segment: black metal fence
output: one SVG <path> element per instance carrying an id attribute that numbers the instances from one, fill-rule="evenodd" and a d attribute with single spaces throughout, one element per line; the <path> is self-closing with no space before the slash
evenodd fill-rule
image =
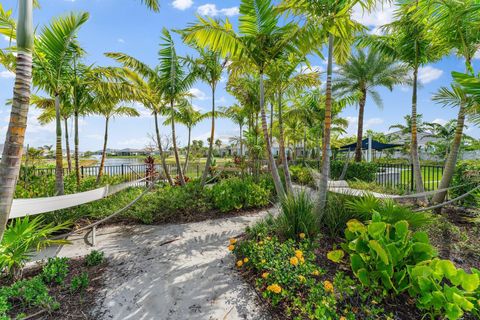
<path id="1" fill-rule="evenodd" d="M 380 164 L 376 176 L 376 183 L 383 186 L 400 189 L 409 192 L 416 190 L 415 183 L 413 165 L 407 164 Z M 429 191 L 438 189 L 441 180 L 443 175 L 444 168 L 443 166 L 429 165 L 420 165 L 425 190 Z"/>

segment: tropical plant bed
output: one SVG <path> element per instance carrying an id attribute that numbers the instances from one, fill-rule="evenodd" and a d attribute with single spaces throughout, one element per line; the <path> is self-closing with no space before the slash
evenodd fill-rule
<path id="1" fill-rule="evenodd" d="M 48 263 L 24 268 L 21 278 L 15 281 L 10 278 L 1 278 L 0 283 L 0 319 L 21 319 L 25 318 L 32 319 L 95 319 L 95 307 L 99 292 L 104 286 L 103 275 L 108 265 L 101 252 L 96 251 L 85 257 L 69 259 L 63 258 L 50 259 Z"/>

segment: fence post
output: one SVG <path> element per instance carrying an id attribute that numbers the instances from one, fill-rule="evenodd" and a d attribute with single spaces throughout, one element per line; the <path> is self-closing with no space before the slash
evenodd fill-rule
<path id="1" fill-rule="evenodd" d="M 81 177 L 83 180 L 84 176 L 84 166 L 81 166 Z"/>
<path id="2" fill-rule="evenodd" d="M 121 164 L 121 173 L 123 179 L 124 176 L 124 164 Z"/>
<path id="3" fill-rule="evenodd" d="M 414 167 L 412 163 L 410 166 L 411 173 L 410 174 L 410 185 L 411 189 L 410 191 L 414 192 Z"/>

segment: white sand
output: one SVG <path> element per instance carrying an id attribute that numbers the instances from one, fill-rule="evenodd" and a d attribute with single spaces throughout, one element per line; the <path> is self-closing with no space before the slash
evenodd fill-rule
<path id="1" fill-rule="evenodd" d="M 109 266 L 105 275 L 105 290 L 98 293 L 99 298 L 98 305 L 99 319 L 166 319 L 170 320 L 205 319 L 231 320 L 236 319 L 265 319 L 269 318 L 258 304 L 256 293 L 242 281 L 233 269 L 234 258 L 227 249 L 229 238 L 237 236 L 243 232 L 246 226 L 265 216 L 267 210 L 256 214 L 187 224 L 158 226 L 123 226 L 105 227 L 97 230 L 97 245 L 95 249 L 104 251 L 109 260 Z M 72 257 L 85 254 L 94 249 L 86 244 L 82 235 L 70 238 L 74 245 L 61 247 L 58 255 Z M 170 244 L 160 245 L 171 239 L 178 239 Z M 270 213 L 276 213 L 277 209 L 271 209 Z"/>

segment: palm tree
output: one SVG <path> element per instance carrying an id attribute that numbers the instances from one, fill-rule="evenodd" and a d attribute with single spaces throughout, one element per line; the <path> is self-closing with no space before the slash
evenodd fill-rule
<path id="1" fill-rule="evenodd" d="M 248 115 L 247 113 L 247 109 L 243 106 L 237 105 L 239 104 L 235 104 L 230 107 L 222 109 L 222 113 L 225 117 L 229 118 L 232 122 L 239 126 L 239 137 L 238 142 L 240 146 L 240 157 L 243 157 L 244 153 L 243 148 L 243 128 L 246 124 Z"/>
<path id="2" fill-rule="evenodd" d="M 312 40 L 317 42 L 315 47 L 319 48 L 322 42 L 328 39 L 327 62 L 327 74 L 325 108 L 325 122 L 323 140 L 321 178 L 319 184 L 319 210 L 322 211 L 326 204 L 327 199 L 328 183 L 330 167 L 332 112 L 332 82 L 333 60 L 334 54 L 336 63 L 342 64 L 345 63 L 350 53 L 352 43 L 356 34 L 365 28 L 351 18 L 353 6 L 358 5 L 368 10 L 377 2 L 373 0 L 341 0 L 337 1 L 323 0 L 284 0 L 281 8 L 289 11 L 296 15 L 303 16 L 307 23 L 314 29 L 319 30 L 318 34 L 314 34 Z"/>
<path id="3" fill-rule="evenodd" d="M 421 66 L 439 59 L 448 49 L 445 45 L 437 30 L 433 29 L 428 23 L 428 19 L 419 9 L 414 2 L 405 2 L 400 5 L 395 14 L 395 21 L 382 27 L 387 35 L 365 38 L 362 43 L 368 44 L 373 48 L 392 58 L 403 62 L 408 65 L 413 73 L 411 119 L 411 139 L 410 148 L 413 167 L 416 191 L 420 193 L 424 191 L 423 179 L 421 173 L 418 149 L 417 122 L 416 124 L 418 107 L 417 103 L 418 71 Z"/>
<path id="4" fill-rule="evenodd" d="M 271 0 L 242 0 L 240 5 L 239 32 L 234 31 L 227 18 L 224 23 L 199 17 L 198 24 L 189 26 L 184 32 L 184 36 L 187 42 L 195 42 L 198 46 L 219 52 L 224 56 L 229 55 L 232 60 L 242 61 L 247 65 L 254 65 L 259 78 L 260 108 L 263 133 L 268 155 L 270 168 L 278 197 L 283 198 L 285 193 L 272 152 L 266 116 L 265 105 L 264 75 L 270 63 L 289 51 L 298 51 L 298 45 L 302 44 L 300 34 L 300 27 L 293 23 L 280 24 L 280 14 L 273 6 Z"/>
<path id="5" fill-rule="evenodd" d="M 357 141 L 355 152 L 355 162 L 361 162 L 362 158 L 363 122 L 367 95 L 370 95 L 375 103 L 379 107 L 383 107 L 383 103 L 379 93 L 376 91 L 376 87 L 385 87 L 392 91 L 395 85 L 409 83 L 409 70 L 405 65 L 397 63 L 383 56 L 379 53 L 373 50 L 369 50 L 366 52 L 362 50 L 358 50 L 357 54 L 350 56 L 349 60 L 344 64 L 340 66 L 337 72 L 338 76 L 334 81 L 333 90 L 339 94 L 350 94 L 353 92 L 360 92 L 361 96 L 359 102 Z"/>
<path id="6" fill-rule="evenodd" d="M 165 99 L 170 104 L 170 115 L 171 123 L 173 148 L 178 174 L 180 184 L 184 187 L 185 183 L 184 176 L 179 157 L 176 137 L 175 120 L 175 106 L 179 104 L 185 97 L 189 95 L 189 90 L 193 84 L 197 75 L 194 73 L 186 73 L 180 60 L 180 57 L 177 55 L 174 42 L 168 30 L 165 27 L 162 32 L 162 41 L 161 48 L 159 52 L 160 63 L 159 68 L 159 77 Z"/>
<path id="7" fill-rule="evenodd" d="M 395 138 L 404 140 L 404 137 L 411 135 L 412 131 L 412 127 L 415 123 L 417 133 L 422 133 L 426 131 L 427 127 L 426 123 L 422 121 L 423 115 L 421 114 L 416 114 L 416 119 L 417 120 L 413 121 L 411 115 L 404 116 L 405 123 L 399 123 L 389 126 L 389 130 L 393 129 L 397 129 L 399 132 L 393 135 Z M 410 155 L 409 158 L 411 163 L 413 164 L 412 154 L 411 149 L 411 139 L 410 142 L 404 141 L 403 150 L 406 153 Z"/>
<path id="8" fill-rule="evenodd" d="M 183 100 L 174 111 L 174 118 L 177 123 L 180 123 L 186 126 L 188 130 L 188 138 L 186 156 L 183 168 L 183 171 L 186 172 L 188 168 L 189 157 L 190 155 L 191 138 L 191 134 L 192 128 L 205 119 L 210 116 L 210 113 L 203 114 L 193 108 L 193 106 L 189 103 L 187 99 Z M 171 125 L 171 118 L 167 118 L 164 123 L 164 125 Z"/>
<path id="9" fill-rule="evenodd" d="M 34 38 L 33 27 L 33 0 L 20 0 L 18 6 L 18 19 L 16 31 L 17 50 L 16 65 L 16 73 L 11 114 L 5 140 L 3 152 L 0 167 L 0 242 L 3 237 L 9 216 L 15 190 L 16 181 L 19 173 L 23 148 L 25 133 L 27 122 L 27 115 L 30 102 L 30 95 L 32 75 L 32 55 Z"/>
<path id="10" fill-rule="evenodd" d="M 435 141 L 430 144 L 435 147 L 436 150 L 435 153 L 442 157 L 444 156 L 447 158 L 451 150 L 451 143 L 455 138 L 457 123 L 456 119 L 452 119 L 444 124 L 434 123 L 426 123 L 427 128 L 428 126 L 429 136 L 435 138 Z M 473 138 L 463 133 L 462 138 L 462 142 L 468 141 L 472 141 Z M 432 96 L 434 101 L 440 98 L 442 100 L 444 100 L 437 95 Z M 469 128 L 466 126 L 464 127 L 467 129 Z"/>
<path id="11" fill-rule="evenodd" d="M 205 166 L 200 183 L 202 187 L 205 185 L 210 168 L 213 152 L 213 144 L 215 132 L 215 120 L 216 114 L 215 107 L 215 99 L 216 89 L 228 60 L 226 58 L 222 63 L 220 54 L 214 51 L 210 51 L 192 44 L 199 54 L 199 57 L 195 59 L 191 58 L 187 58 L 187 60 L 191 66 L 191 71 L 196 74 L 198 78 L 205 82 L 210 86 L 212 95 L 211 126 L 210 140 L 207 158 Z"/>
<path id="12" fill-rule="evenodd" d="M 63 171 L 63 160 L 61 118 L 61 99 L 67 90 L 65 85 L 68 76 L 71 72 L 71 63 L 75 55 L 82 51 L 76 40 L 76 35 L 80 27 L 89 19 L 89 13 L 80 13 L 78 14 L 73 14 L 60 18 L 54 19 L 49 26 L 44 28 L 42 35 L 36 44 L 36 52 L 34 62 L 35 66 L 34 70 L 34 84 L 49 93 L 55 100 L 56 128 L 56 192 L 60 195 L 64 194 Z"/>
<path id="13" fill-rule="evenodd" d="M 465 59 L 466 72 L 473 75 L 472 60 L 479 47 L 480 39 L 479 25 L 480 27 L 480 17 L 478 13 L 480 9 L 480 3 L 475 0 L 466 0 L 462 1 L 450 0 L 437 0 L 428 2 L 421 2 L 427 12 L 427 16 L 433 17 L 432 24 L 438 28 L 439 36 L 445 41 L 448 48 L 455 50 L 458 55 Z M 457 104 L 458 112 L 456 130 L 455 136 L 451 143 L 450 151 L 446 159 L 445 167 L 439 187 L 439 189 L 448 188 L 452 180 L 459 151 L 462 142 L 463 132 L 465 126 L 466 108 L 472 106 L 462 99 L 462 94 L 459 88 L 452 88 L 453 90 L 448 93 L 443 91 L 446 96 L 463 103 Z M 432 199 L 433 203 L 439 203 L 443 201 L 447 193 L 443 192 L 434 195 Z M 446 104 L 450 104 L 451 100 Z"/>

